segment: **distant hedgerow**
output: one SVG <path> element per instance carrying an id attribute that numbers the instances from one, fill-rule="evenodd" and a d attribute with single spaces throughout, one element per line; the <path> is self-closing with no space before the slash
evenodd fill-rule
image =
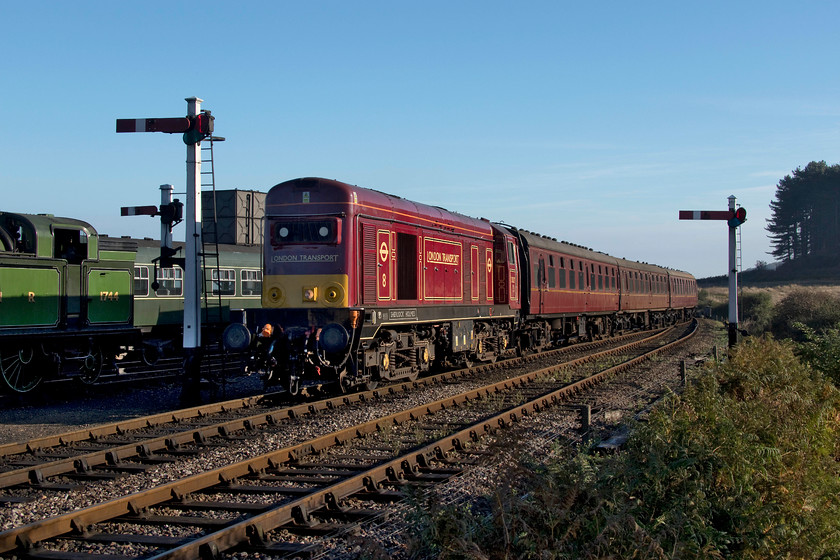
<path id="1" fill-rule="evenodd" d="M 773 335 L 779 339 L 791 338 L 795 340 L 801 340 L 801 330 L 795 327 L 795 323 L 801 323 L 812 329 L 819 330 L 833 327 L 840 322 L 840 297 L 833 294 L 802 288 L 790 293 L 775 305 L 771 327 Z"/>

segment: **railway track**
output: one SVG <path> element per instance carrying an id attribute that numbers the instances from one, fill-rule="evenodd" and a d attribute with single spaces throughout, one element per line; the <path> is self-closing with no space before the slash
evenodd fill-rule
<path id="1" fill-rule="evenodd" d="M 189 456 L 224 442 L 237 441 L 249 435 L 259 436 L 259 430 L 278 424 L 284 420 L 406 392 L 422 387 L 480 377 L 480 381 L 508 376 L 507 370 L 518 365 L 522 367 L 539 360 L 550 361 L 560 356 L 567 360 L 592 358 L 593 349 L 616 346 L 621 347 L 631 341 L 646 337 L 649 333 L 635 333 L 624 337 L 561 349 L 500 364 L 485 365 L 440 374 L 408 383 L 390 385 L 381 389 L 289 406 L 273 404 L 283 399 L 283 393 L 265 394 L 177 410 L 21 442 L 0 445 L 0 503 L 24 501 L 29 494 L 49 488 L 49 479 L 59 476 L 71 477 L 75 487 L 87 480 L 97 480 L 122 473 L 136 472 L 161 462 L 161 454 L 168 457 Z M 192 454 L 186 450 L 185 446 L 191 446 Z"/>
<path id="2" fill-rule="evenodd" d="M 37 558 L 79 558 L 63 545 L 71 541 L 83 549 L 107 548 L 106 543 L 132 543 L 136 555 L 169 558 L 214 557 L 233 546 L 273 554 L 301 552 L 299 544 L 275 542 L 279 526 L 292 533 L 322 534 L 344 530 L 345 524 L 378 514 L 372 504 L 400 499 L 399 486 L 433 483 L 458 473 L 476 459 L 469 446 L 484 434 L 562 401 L 662 349 L 664 344 L 646 339 L 543 368 L 510 378 L 504 373 L 494 383 L 322 435 L 234 463 L 0 533 L 0 553 Z M 95 434 L 89 430 L 0 448 L 8 469 L 0 475 L 7 501 L 27 500 L 27 492 L 60 491 L 80 482 L 115 477 L 130 471 L 148 472 L 161 462 L 170 462 L 240 440 L 248 434 L 278 428 L 283 422 L 385 398 L 398 399 L 400 393 L 421 384 L 451 383 L 457 376 L 453 372 L 402 385 L 295 406 L 272 408 L 256 399 L 244 399 L 101 427 Z M 52 457 L 52 461 L 20 466 L 23 456 Z M 557 357 L 526 357 L 517 367 L 532 369 L 536 362 Z M 478 370 L 501 371 L 498 364 L 459 373 L 466 379 Z M 146 529 L 164 525 L 170 528 L 168 536 Z M 673 329 L 659 333 L 655 338 L 676 338 Z M 604 365 L 608 354 L 626 356 Z M 82 453 L 66 457 L 70 448 Z M 593 364 L 585 371 L 579 370 L 583 363 Z M 632 351 L 636 357 L 624 359 Z"/>

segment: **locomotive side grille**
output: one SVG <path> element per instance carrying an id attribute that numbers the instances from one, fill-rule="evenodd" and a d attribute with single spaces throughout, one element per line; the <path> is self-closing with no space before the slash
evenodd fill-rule
<path id="1" fill-rule="evenodd" d="M 362 228 L 363 277 L 364 291 L 363 295 L 364 303 L 368 304 L 377 302 L 377 262 L 376 239 L 376 228 L 374 224 L 363 223 Z"/>

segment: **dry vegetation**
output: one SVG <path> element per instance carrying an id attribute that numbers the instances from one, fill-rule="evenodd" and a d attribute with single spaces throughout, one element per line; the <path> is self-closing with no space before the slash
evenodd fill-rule
<path id="1" fill-rule="evenodd" d="M 761 293 L 766 293 L 770 295 L 772 305 L 776 305 L 780 301 L 790 294 L 803 290 L 807 290 L 829 295 L 840 297 L 840 285 L 835 285 L 831 286 L 825 285 L 814 286 L 801 284 L 791 284 L 787 285 L 767 286 L 740 286 L 739 293 L 745 295 L 749 295 Z M 701 289 L 701 304 L 705 301 L 712 302 L 705 305 L 727 304 L 728 300 L 728 287 L 710 287 Z"/>

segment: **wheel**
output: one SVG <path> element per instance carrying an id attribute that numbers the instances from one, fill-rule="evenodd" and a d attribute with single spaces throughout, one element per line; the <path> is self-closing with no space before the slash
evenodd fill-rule
<path id="1" fill-rule="evenodd" d="M 98 380 L 102 371 L 104 359 L 101 348 L 96 344 L 91 344 L 87 354 L 83 356 L 79 371 L 79 380 L 86 384 L 93 384 Z"/>
<path id="2" fill-rule="evenodd" d="M 360 385 L 359 388 L 360 391 L 371 391 L 377 388 L 380 382 L 371 380 L 367 382 Z"/>
<path id="3" fill-rule="evenodd" d="M 0 369 L 2 373 L 3 379 L 8 387 L 15 392 L 24 393 L 31 391 L 39 385 L 43 378 L 43 368 L 45 364 L 39 364 L 36 359 L 36 350 L 30 346 L 25 346 L 17 350 L 6 348 L 0 348 Z"/>

